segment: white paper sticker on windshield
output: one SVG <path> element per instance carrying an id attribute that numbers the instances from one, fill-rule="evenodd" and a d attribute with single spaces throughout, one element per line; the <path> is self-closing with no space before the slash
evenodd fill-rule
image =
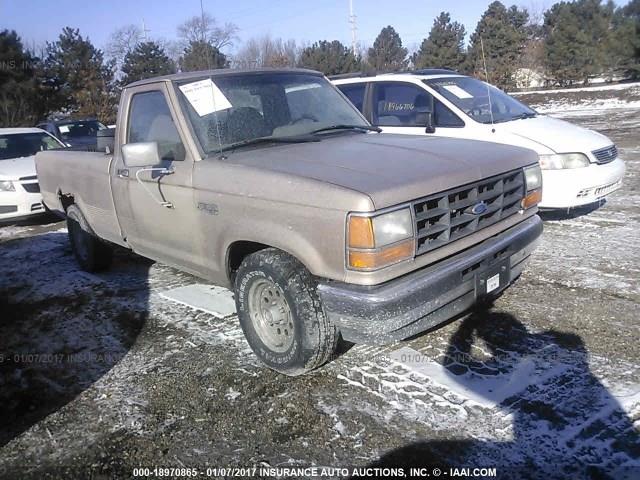
<path id="1" fill-rule="evenodd" d="M 207 115 L 219 111 L 232 108 L 232 104 L 230 102 L 220 89 L 215 85 L 211 79 L 203 80 L 186 84 L 179 87 L 199 116 Z"/>
<path id="2" fill-rule="evenodd" d="M 444 85 L 443 88 L 444 88 L 453 94 L 457 97 L 461 99 L 465 99 L 472 98 L 474 97 L 469 93 L 463 89 L 456 85 Z"/>
<path id="3" fill-rule="evenodd" d="M 68 133 L 69 131 L 69 126 L 65 125 L 62 125 L 58 127 L 60 132 L 63 133 Z"/>

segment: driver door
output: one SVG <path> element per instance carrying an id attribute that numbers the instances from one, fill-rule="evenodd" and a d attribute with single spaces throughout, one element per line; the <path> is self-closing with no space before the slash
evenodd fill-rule
<path id="1" fill-rule="evenodd" d="M 170 264 L 193 270 L 197 265 L 193 232 L 196 218 L 192 184 L 193 158 L 185 147 L 187 143 L 175 120 L 176 116 L 165 85 L 158 83 L 139 87 L 131 93 L 120 108 L 126 108 L 128 114 L 119 134 L 121 143 L 157 142 L 161 164 L 150 166 L 170 169 L 173 173 L 166 175 L 144 168 L 126 166 L 121 149 L 116 149 L 115 170 L 112 177 L 114 200 L 124 237 L 133 250 L 145 256 Z"/>

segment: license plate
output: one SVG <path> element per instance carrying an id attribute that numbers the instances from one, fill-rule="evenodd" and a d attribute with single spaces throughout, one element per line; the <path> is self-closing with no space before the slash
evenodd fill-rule
<path id="1" fill-rule="evenodd" d="M 505 259 L 490 266 L 485 270 L 476 275 L 476 294 L 478 297 L 496 292 L 501 290 L 507 286 L 509 282 L 509 259 Z"/>
<path id="2" fill-rule="evenodd" d="M 500 274 L 498 273 L 488 279 L 486 283 L 486 293 L 489 293 L 497 289 L 500 285 Z"/>

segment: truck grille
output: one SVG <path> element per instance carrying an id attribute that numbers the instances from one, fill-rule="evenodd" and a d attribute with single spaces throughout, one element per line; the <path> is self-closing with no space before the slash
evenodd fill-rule
<path id="1" fill-rule="evenodd" d="M 39 193 L 40 191 L 39 183 L 23 183 L 22 186 L 28 193 Z"/>
<path id="2" fill-rule="evenodd" d="M 510 216 L 519 211 L 525 192 L 523 171 L 519 169 L 513 171 L 417 200 L 412 203 L 415 216 L 416 246 L 416 255 L 422 254 L 464 237 Z M 485 206 L 479 206 L 476 213 L 470 211 L 483 202 Z"/>
<path id="3" fill-rule="evenodd" d="M 591 152 L 596 158 L 598 164 L 605 164 L 610 162 L 616 159 L 618 155 L 617 148 L 615 145 L 611 145 L 611 146 L 596 150 Z"/>

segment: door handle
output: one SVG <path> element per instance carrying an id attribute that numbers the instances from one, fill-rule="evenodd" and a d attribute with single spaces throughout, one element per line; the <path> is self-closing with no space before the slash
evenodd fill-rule
<path id="1" fill-rule="evenodd" d="M 141 179 L 139 175 L 143 172 L 159 172 L 162 176 L 174 174 L 175 170 L 172 168 L 156 167 L 140 168 L 135 172 L 135 176 L 137 181 L 148 194 L 160 205 L 167 208 L 172 209 L 174 208 L 173 204 L 163 198 L 160 200 L 157 199 Z"/>
<path id="2" fill-rule="evenodd" d="M 129 176 L 129 170 L 127 169 L 118 169 L 117 172 L 117 176 L 121 178 L 128 178 Z"/>

